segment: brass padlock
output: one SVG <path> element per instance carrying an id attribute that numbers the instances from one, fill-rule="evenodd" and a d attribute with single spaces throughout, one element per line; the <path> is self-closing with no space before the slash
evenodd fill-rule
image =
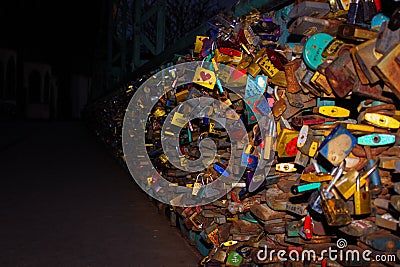
<path id="1" fill-rule="evenodd" d="M 357 42 L 362 42 L 368 40 L 373 39 L 378 37 L 378 32 L 370 30 L 367 28 L 360 27 L 352 24 L 343 24 L 339 26 L 337 35 L 339 38 Z"/>
<path id="2" fill-rule="evenodd" d="M 313 86 L 327 95 L 331 95 L 332 93 L 332 88 L 329 83 L 326 76 L 324 74 L 317 70 L 314 74 L 310 81 Z"/>
<path id="3" fill-rule="evenodd" d="M 252 62 L 247 69 L 247 71 L 251 76 L 255 78 L 261 71 L 261 66 L 258 64 L 263 57 L 266 52 L 266 49 L 264 48 L 260 50 L 259 50 L 254 57 L 253 61 Z"/>
<path id="4" fill-rule="evenodd" d="M 356 190 L 354 194 L 354 203 L 355 207 L 354 211 L 355 215 L 359 215 L 370 214 L 371 212 L 371 196 L 368 187 L 368 180 L 365 184 L 365 189 L 361 190 L 360 180 L 360 176 L 358 176 L 356 180 Z"/>
<path id="5" fill-rule="evenodd" d="M 400 69 L 400 43 L 395 48 L 378 61 L 375 67 L 374 65 L 372 68 L 391 90 L 396 96 L 396 97 L 400 99 L 400 80 L 398 76 Z"/>
<path id="6" fill-rule="evenodd" d="M 377 83 L 380 79 L 372 69 L 373 66 L 377 65 L 378 61 L 382 58 L 383 55 L 377 52 L 375 49 L 376 38 L 372 39 L 360 44 L 355 47 L 356 51 L 355 55 L 356 59 L 360 66 L 362 71 L 368 79 L 371 84 Z"/>
<path id="7" fill-rule="evenodd" d="M 355 190 L 356 179 L 361 180 L 362 184 L 361 186 L 365 183 L 365 179 L 359 179 L 359 173 L 356 169 L 352 169 L 348 171 L 338 180 L 338 181 L 335 185 L 336 188 L 341 194 L 345 199 L 349 199 L 354 193 L 356 189 Z"/>
<path id="8" fill-rule="evenodd" d="M 266 53 L 258 63 L 259 66 L 263 72 L 264 73 L 270 78 L 272 78 L 279 73 L 279 69 L 275 66 L 267 54 Z M 286 78 L 285 79 L 286 81 Z"/>
<path id="9" fill-rule="evenodd" d="M 297 146 L 297 141 L 299 132 L 295 130 L 284 128 L 280 133 L 277 140 L 277 151 L 278 157 L 295 157 L 298 151 Z"/>
<path id="10" fill-rule="evenodd" d="M 327 222 L 329 226 L 343 226 L 351 223 L 352 219 L 350 215 L 350 213 L 343 199 L 335 197 L 334 195 L 334 198 L 327 198 L 326 193 L 324 189 L 323 188 L 320 192 L 321 198 L 321 207 L 324 214 Z"/>
<path id="11" fill-rule="evenodd" d="M 322 92 L 315 87 L 311 82 L 311 80 L 313 77 L 315 73 L 316 72 L 310 71 L 312 70 L 307 70 L 300 83 L 303 87 L 304 88 L 308 90 L 309 92 L 318 97 L 320 97 L 322 94 Z"/>

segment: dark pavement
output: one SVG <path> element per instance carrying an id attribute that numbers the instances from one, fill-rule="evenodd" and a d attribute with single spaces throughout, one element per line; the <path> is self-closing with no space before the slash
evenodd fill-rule
<path id="1" fill-rule="evenodd" d="M 32 266 L 49 267 L 63 266 L 67 267 L 140 266 L 197 266 L 201 256 L 181 236 L 178 228 L 170 225 L 166 215 L 160 214 L 152 201 L 136 184 L 129 174 L 108 154 L 103 146 L 97 142 L 81 121 L 55 122 L 27 122 L 9 121 L 0 123 L 0 267 Z"/>

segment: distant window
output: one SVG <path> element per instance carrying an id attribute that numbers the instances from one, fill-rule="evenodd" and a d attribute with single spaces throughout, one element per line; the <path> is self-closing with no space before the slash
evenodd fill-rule
<path id="1" fill-rule="evenodd" d="M 14 58 L 10 58 L 7 64 L 6 73 L 6 83 L 5 94 L 5 98 L 11 100 L 15 100 L 16 98 L 16 79 L 15 81 L 16 75 L 16 69 L 15 62 Z"/>
<path id="2" fill-rule="evenodd" d="M 29 103 L 40 103 L 41 101 L 41 77 L 39 72 L 35 70 L 31 72 L 29 76 L 29 84 L 28 88 L 29 98 Z"/>

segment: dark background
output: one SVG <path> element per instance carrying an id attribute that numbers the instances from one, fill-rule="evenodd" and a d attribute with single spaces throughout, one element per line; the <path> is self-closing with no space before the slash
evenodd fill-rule
<path id="1" fill-rule="evenodd" d="M 67 71 L 72 68 L 78 71 L 89 72 L 96 40 L 97 33 L 100 25 L 100 16 L 102 0 L 98 1 L 65 1 L 35 0 L 30 1 L 22 0 L 16 1 L 4 1 L 2 5 L 0 16 L 2 37 L 0 43 L 3 47 L 16 48 L 21 53 L 25 60 L 43 61 L 51 64 L 56 70 L 63 71 Z"/>

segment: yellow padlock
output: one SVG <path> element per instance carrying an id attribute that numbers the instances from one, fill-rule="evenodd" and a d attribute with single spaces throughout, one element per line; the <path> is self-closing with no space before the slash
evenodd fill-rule
<path id="1" fill-rule="evenodd" d="M 238 243 L 239 242 L 234 240 L 231 240 L 227 241 L 221 244 L 224 246 L 229 247 L 234 245 Z"/>
<path id="2" fill-rule="evenodd" d="M 314 157 L 317 151 L 319 146 L 318 142 L 314 141 L 313 141 L 310 147 L 309 154 L 310 157 Z"/>
<path id="3" fill-rule="evenodd" d="M 375 130 L 373 126 L 361 124 L 354 124 L 348 123 L 350 124 L 346 124 L 346 129 L 350 131 L 351 132 L 358 131 L 363 132 L 374 133 L 374 129 Z"/>
<path id="4" fill-rule="evenodd" d="M 277 73 L 278 75 L 279 70 L 274 66 L 272 62 L 266 54 L 258 63 L 262 70 L 269 78 L 273 78 Z"/>
<path id="5" fill-rule="evenodd" d="M 379 127 L 386 128 L 394 129 L 398 129 L 400 126 L 400 122 L 397 120 L 389 116 L 381 114 L 375 113 L 366 113 L 364 117 L 365 121 L 366 121 L 370 123 Z"/>
<path id="6" fill-rule="evenodd" d="M 350 115 L 350 111 L 344 108 L 336 106 L 322 106 L 320 107 L 315 107 L 313 111 L 322 115 L 324 115 L 330 117 L 336 117 L 340 118 L 349 117 Z"/>
<path id="7" fill-rule="evenodd" d="M 323 182 L 330 181 L 334 178 L 333 177 L 331 174 L 325 173 L 321 173 L 312 172 L 308 173 L 305 173 L 300 176 L 300 179 L 307 182 L 311 183 L 318 182 Z"/>
<path id="8" fill-rule="evenodd" d="M 210 39 L 209 38 L 208 36 L 196 36 L 195 46 L 194 49 L 194 53 L 200 53 L 202 49 L 203 45 L 203 41 L 206 39 Z"/>

